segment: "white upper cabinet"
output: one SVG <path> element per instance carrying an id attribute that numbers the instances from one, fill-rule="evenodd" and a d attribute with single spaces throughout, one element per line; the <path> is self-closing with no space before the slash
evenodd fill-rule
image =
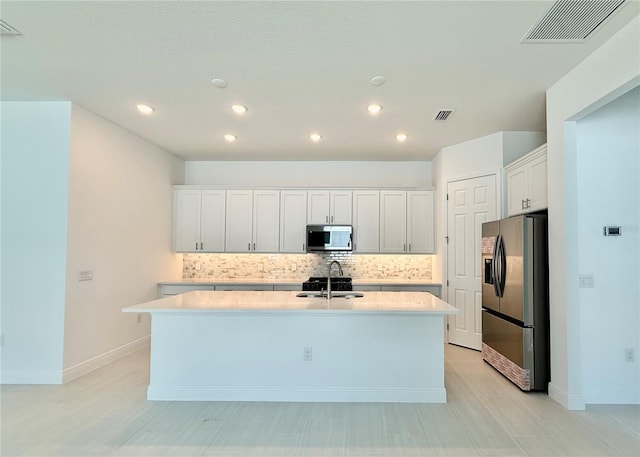
<path id="1" fill-rule="evenodd" d="M 354 251 L 360 253 L 374 253 L 379 252 L 380 246 L 380 192 L 376 190 L 363 191 L 353 191 L 353 219 L 354 241 L 353 243 Z"/>
<path id="2" fill-rule="evenodd" d="M 175 189 L 174 194 L 174 250 L 178 252 L 223 252 L 225 235 L 225 190 Z"/>
<path id="3" fill-rule="evenodd" d="M 380 191 L 380 245 L 379 252 L 388 253 L 435 253 L 435 197 L 433 191 Z"/>
<path id="4" fill-rule="evenodd" d="M 505 167 L 506 179 L 507 216 L 511 216 L 541 210 L 548 207 L 547 198 L 547 150 L 545 144 L 521 158 Z"/>
<path id="5" fill-rule="evenodd" d="M 279 192 L 266 190 L 227 190 L 226 209 L 226 227 L 225 252 L 278 252 L 279 234 Z"/>
<path id="6" fill-rule="evenodd" d="M 306 252 L 306 245 L 307 203 L 307 191 L 283 190 L 280 194 L 280 252 L 299 253 Z"/>
<path id="7" fill-rule="evenodd" d="M 380 191 L 380 243 L 379 252 L 384 253 L 406 253 L 406 201 L 407 193 L 404 191 Z"/>
<path id="8" fill-rule="evenodd" d="M 434 191 L 409 191 L 407 194 L 407 253 L 435 253 L 435 195 Z"/>
<path id="9" fill-rule="evenodd" d="M 174 252 L 291 253 L 306 253 L 306 225 L 311 224 L 336 224 L 353 225 L 354 253 L 411 253 L 430 254 L 435 252 L 435 227 L 434 190 L 387 190 L 369 189 L 327 190 L 284 189 L 280 190 L 262 189 L 213 189 L 176 186 L 174 190 Z M 540 168 L 534 160 L 530 172 L 534 177 Z"/>
<path id="10" fill-rule="evenodd" d="M 280 198 L 279 191 L 259 190 L 255 190 L 253 198 L 253 242 L 252 247 L 254 252 L 279 252 L 280 207 Z"/>
<path id="11" fill-rule="evenodd" d="M 348 225 L 352 223 L 352 191 L 348 190 L 331 191 L 327 190 L 308 190 L 307 221 L 308 224 L 344 224 Z"/>

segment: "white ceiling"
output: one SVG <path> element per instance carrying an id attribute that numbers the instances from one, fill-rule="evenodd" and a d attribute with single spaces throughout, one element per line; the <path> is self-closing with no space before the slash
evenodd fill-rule
<path id="1" fill-rule="evenodd" d="M 522 44 L 521 39 L 551 5 L 550 1 L 483 1 L 361 2 L 123 1 L 73 1 L 1 1 L 0 17 L 23 35 L 1 37 L 1 100 L 70 100 L 187 160 L 431 160 L 441 147 L 504 130 L 545 130 L 545 90 L 604 42 L 639 12 L 638 1 L 629 1 L 584 43 Z M 445 124 L 431 121 L 441 108 L 457 110 Z M 134 107 L 144 102 L 157 108 L 154 114 L 144 118 Z M 373 102 L 383 105 L 382 113 L 373 118 L 365 108 Z M 236 102 L 250 108 L 244 116 L 235 115 L 229 107 Z M 229 86 L 222 90 L 211 84 L 212 77 L 225 79 Z M 384 75 L 386 84 L 376 87 L 369 82 L 375 75 Z M 312 143 L 308 136 L 314 130 L 323 135 L 321 143 Z M 397 143 L 394 136 L 401 131 L 410 135 L 406 143 Z M 239 139 L 234 143 L 224 142 L 223 134 L 234 133 Z"/>

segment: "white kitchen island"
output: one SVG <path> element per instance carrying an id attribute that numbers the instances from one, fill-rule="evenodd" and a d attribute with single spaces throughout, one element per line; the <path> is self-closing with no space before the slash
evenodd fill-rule
<path id="1" fill-rule="evenodd" d="M 195 291 L 124 308 L 123 312 L 152 314 L 150 380 L 147 395 L 148 400 L 281 401 L 346 402 L 446 402 L 444 379 L 444 317 L 458 310 L 427 292 L 366 292 L 362 298 L 300 298 L 290 291 Z"/>

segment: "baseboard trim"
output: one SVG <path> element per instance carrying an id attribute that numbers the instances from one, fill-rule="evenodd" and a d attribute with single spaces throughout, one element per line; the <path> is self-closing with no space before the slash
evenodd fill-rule
<path id="1" fill-rule="evenodd" d="M 637 390 L 633 391 L 600 391 L 589 393 L 585 393 L 585 404 L 605 404 L 628 405 L 635 405 L 640 404 L 640 394 Z"/>
<path id="2" fill-rule="evenodd" d="M 446 388 L 376 388 L 370 389 L 348 388 L 318 388 L 274 387 L 257 387 L 253 386 L 245 387 L 195 387 L 191 386 L 174 387 L 149 386 L 147 390 L 147 399 L 154 401 L 256 401 L 299 402 L 403 402 L 426 403 L 446 403 Z"/>
<path id="3" fill-rule="evenodd" d="M 113 362 L 118 359 L 130 354 L 150 344 L 150 336 L 148 335 L 131 342 L 75 365 L 64 370 L 62 374 L 62 382 L 66 383 L 71 381 Z"/>
<path id="4" fill-rule="evenodd" d="M 585 403 L 584 399 L 582 395 L 573 394 L 569 394 L 565 391 L 559 388 L 551 382 L 548 387 L 548 393 L 551 398 L 560 404 L 564 407 L 569 410 L 585 410 Z"/>

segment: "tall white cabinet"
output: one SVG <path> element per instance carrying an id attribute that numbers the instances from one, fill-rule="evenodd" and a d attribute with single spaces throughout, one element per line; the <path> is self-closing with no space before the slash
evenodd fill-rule
<path id="1" fill-rule="evenodd" d="M 545 144 L 505 167 L 506 181 L 507 216 L 511 216 L 545 209 L 548 207 L 547 186 L 547 149 Z"/>
<path id="2" fill-rule="evenodd" d="M 226 201 L 226 227 L 225 252 L 279 252 L 279 207 L 280 203 L 278 191 L 264 190 L 228 190 Z"/>
<path id="3" fill-rule="evenodd" d="M 174 251 L 179 252 L 224 252 L 225 230 L 225 190 L 176 189 L 174 193 Z"/>

